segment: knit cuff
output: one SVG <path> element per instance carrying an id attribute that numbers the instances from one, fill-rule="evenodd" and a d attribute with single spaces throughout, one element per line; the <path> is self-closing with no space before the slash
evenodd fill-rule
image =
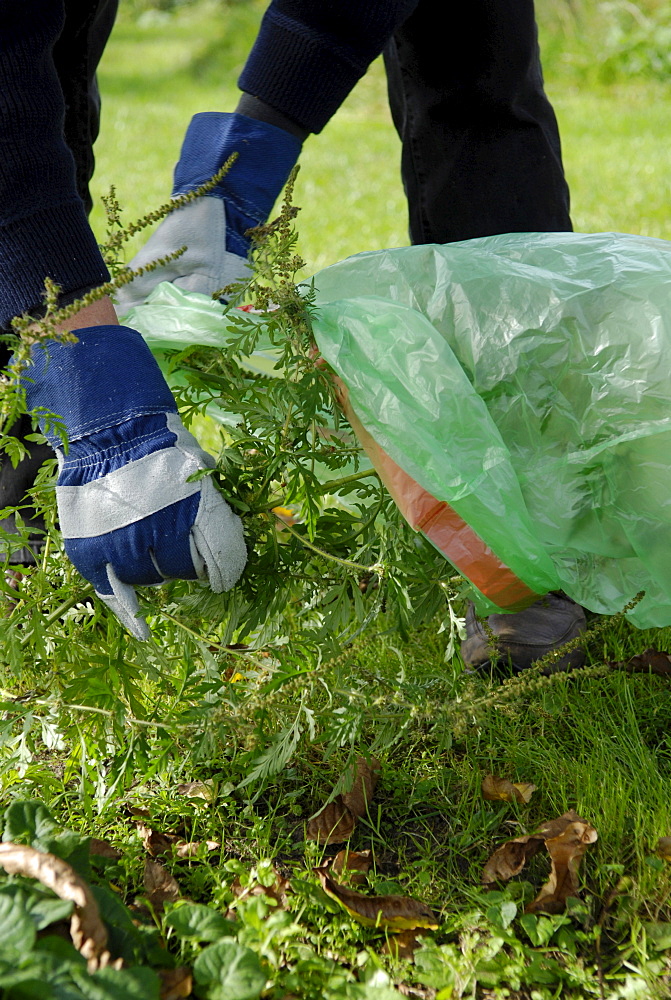
<path id="1" fill-rule="evenodd" d="M 44 281 L 47 276 L 53 279 L 61 290 L 59 300 L 62 305 L 68 304 L 91 289 L 109 280 L 109 274 L 87 220 L 84 207 L 80 199 L 76 198 L 61 205 L 44 207 L 33 215 L 9 222 L 0 229 L 0 271 L 4 277 L 0 285 L 0 329 L 7 329 L 13 317 L 27 312 L 39 314 L 44 304 Z"/>
<path id="2" fill-rule="evenodd" d="M 356 63 L 347 54 L 332 47 L 329 39 L 298 33 L 290 22 L 286 25 L 266 17 L 263 22 L 259 34 L 238 82 L 239 89 L 260 99 L 290 118 L 308 132 L 319 133 L 341 105 L 358 80 L 365 74 L 369 64 L 369 59 Z"/>

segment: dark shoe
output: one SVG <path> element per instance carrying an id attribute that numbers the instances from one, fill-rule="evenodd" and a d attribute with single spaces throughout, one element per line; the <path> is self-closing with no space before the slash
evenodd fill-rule
<path id="1" fill-rule="evenodd" d="M 538 660 L 581 634 L 586 629 L 586 618 L 582 607 L 560 592 L 553 592 L 541 598 L 528 608 L 514 614 L 492 614 L 486 619 L 497 641 L 495 650 L 491 645 L 483 624 L 476 616 L 473 605 L 469 605 L 466 620 L 467 639 L 461 645 L 461 655 L 467 666 L 482 668 L 494 663 L 509 664 L 516 673 L 529 668 Z M 579 645 L 549 664 L 543 673 L 566 671 L 582 666 L 585 658 L 585 649 Z"/>

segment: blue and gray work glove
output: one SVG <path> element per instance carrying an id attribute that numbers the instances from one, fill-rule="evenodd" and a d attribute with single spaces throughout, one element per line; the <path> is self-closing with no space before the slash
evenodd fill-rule
<path id="1" fill-rule="evenodd" d="M 212 295 L 231 283 L 251 276 L 247 263 L 250 241 L 245 235 L 248 230 L 265 223 L 300 153 L 301 144 L 298 138 L 281 128 L 237 113 L 206 112 L 194 116 L 188 128 L 174 173 L 173 198 L 196 189 L 211 178 L 235 152 L 238 159 L 212 192 L 176 210 L 162 222 L 130 264 L 131 268 L 139 268 L 186 245 L 188 249 L 173 262 L 137 278 L 115 294 L 120 316 L 143 302 L 159 281 L 169 281 L 186 290 Z"/>
<path id="2" fill-rule="evenodd" d="M 150 636 L 145 620 L 137 617 L 139 608 L 134 586 L 159 584 L 170 578 L 207 580 L 215 593 L 229 590 L 244 570 L 247 555 L 241 524 L 208 476 L 189 483 L 191 475 L 215 464 L 186 430 L 177 413 L 175 402 L 156 362 L 139 333 L 126 327 L 111 325 L 76 330 L 77 344 L 53 342 L 33 349 L 33 363 L 24 375 L 28 405 L 60 416 L 67 433 L 68 449 L 46 420 L 42 422 L 60 463 L 56 490 L 60 526 L 70 560 L 133 635 L 142 640 Z"/>

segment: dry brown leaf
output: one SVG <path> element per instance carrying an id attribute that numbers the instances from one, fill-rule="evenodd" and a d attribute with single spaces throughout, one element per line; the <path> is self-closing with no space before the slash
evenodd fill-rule
<path id="1" fill-rule="evenodd" d="M 661 676 L 671 675 L 671 657 L 668 653 L 651 648 L 647 648 L 643 653 L 632 656 L 628 661 L 610 661 L 608 665 L 614 669 L 621 670 L 631 673 L 650 673 Z"/>
<path id="2" fill-rule="evenodd" d="M 200 798 L 207 802 L 212 802 L 216 797 L 216 786 L 214 782 L 194 781 L 178 785 L 176 789 L 177 793 L 188 798 Z"/>
<path id="3" fill-rule="evenodd" d="M 350 791 L 339 794 L 307 822 L 306 840 L 314 840 L 323 845 L 341 843 L 349 839 L 354 831 L 357 819 L 365 815 L 375 790 L 381 765 L 376 759 L 372 758 L 368 761 L 362 757 L 358 757 L 355 762 L 353 782 Z"/>
<path id="4" fill-rule="evenodd" d="M 9 843 L 0 844 L 0 865 L 10 874 L 16 874 L 35 879 L 55 893 L 59 898 L 74 902 L 74 909 L 70 923 L 70 933 L 73 943 L 86 960 L 90 971 L 112 964 L 119 968 L 119 962 L 111 963 L 111 957 L 106 950 L 107 940 L 107 931 L 101 920 L 97 904 L 89 887 L 70 865 L 54 855 L 39 851 L 31 847 Z"/>
<path id="5" fill-rule="evenodd" d="M 181 858 L 186 858 L 196 856 L 204 843 L 208 851 L 213 851 L 221 848 L 221 843 L 214 841 L 206 841 L 204 842 L 178 842 L 173 845 L 173 852 L 176 857 Z"/>
<path id="6" fill-rule="evenodd" d="M 543 912 L 553 914 L 563 912 L 568 897 L 579 897 L 578 869 L 583 856 L 588 847 L 597 840 L 597 831 L 585 821 L 580 820 L 568 824 L 564 831 L 557 836 L 546 840 L 545 845 L 550 855 L 552 866 L 550 877 L 537 896 L 524 910 L 528 913 Z"/>
<path id="7" fill-rule="evenodd" d="M 526 864 L 541 848 L 547 839 L 559 836 L 571 822 L 584 822 L 575 811 L 571 810 L 561 816 L 549 821 L 545 821 L 536 832 L 509 840 L 496 850 L 487 862 L 484 868 L 482 878 L 483 883 L 488 884 L 498 881 L 505 881 L 518 874 Z"/>
<path id="8" fill-rule="evenodd" d="M 127 805 L 126 808 L 127 811 L 131 817 L 139 819 L 146 819 L 150 818 L 150 811 L 144 808 L 138 807 L 131 805 Z"/>
<path id="9" fill-rule="evenodd" d="M 438 923 L 435 915 L 427 905 L 413 898 L 395 895 L 379 896 L 368 896 L 341 885 L 331 878 L 328 867 L 314 868 L 315 873 L 319 878 L 325 892 L 339 903 L 355 920 L 365 926 L 382 928 L 396 931 L 419 928 L 438 928 Z"/>
<path id="10" fill-rule="evenodd" d="M 663 837 L 658 840 L 655 849 L 655 851 L 659 857 L 666 861 L 671 862 L 671 837 Z"/>
<path id="11" fill-rule="evenodd" d="M 179 842 L 179 838 L 173 834 L 167 834 L 153 829 L 138 821 L 136 825 L 138 833 L 142 840 L 144 848 L 151 857 L 159 857 L 167 854 L 171 854 L 175 843 Z"/>
<path id="12" fill-rule="evenodd" d="M 382 946 L 381 953 L 390 956 L 396 960 L 403 960 L 412 961 L 414 957 L 414 953 L 420 945 L 423 932 L 420 928 L 419 929 L 406 930 L 390 935 Z"/>
<path id="13" fill-rule="evenodd" d="M 485 865 L 482 876 L 483 884 L 489 884 L 499 881 L 506 881 L 520 872 L 526 864 L 543 846 L 544 838 L 536 836 L 529 835 L 515 838 L 503 844 L 494 852 Z"/>
<path id="14" fill-rule="evenodd" d="M 356 759 L 353 782 L 350 791 L 342 793 L 342 800 L 345 807 L 349 809 L 355 818 L 360 818 L 366 815 L 368 808 L 373 796 L 381 768 L 380 762 L 374 758 L 367 760 L 360 756 Z"/>
<path id="15" fill-rule="evenodd" d="M 270 886 L 264 886 L 259 883 L 255 883 L 250 886 L 242 886 L 237 876 L 230 887 L 236 898 L 241 899 L 264 895 L 274 899 L 279 907 L 286 910 L 288 906 L 287 895 L 292 891 L 289 880 L 277 874 L 275 883 Z"/>
<path id="16" fill-rule="evenodd" d="M 372 865 L 372 852 L 369 850 L 359 852 L 342 849 L 335 857 L 330 866 L 330 870 L 334 873 L 340 875 L 344 872 L 349 874 L 349 881 L 355 885 L 361 885 L 367 882 L 366 876 Z"/>
<path id="17" fill-rule="evenodd" d="M 181 1000 L 192 995 L 193 979 L 191 971 L 188 967 L 183 966 L 175 969 L 157 969 L 160 981 L 160 1000 Z"/>
<path id="18" fill-rule="evenodd" d="M 482 781 L 482 792 L 484 799 L 491 801 L 516 801 L 524 804 L 528 803 L 537 786 L 530 783 L 514 783 L 504 778 L 489 774 Z"/>
<path id="19" fill-rule="evenodd" d="M 486 884 L 506 880 L 519 873 L 528 861 L 545 845 L 550 855 L 552 866 L 550 877 L 537 896 L 526 908 L 527 913 L 541 912 L 556 913 L 564 911 L 567 897 L 578 895 L 577 871 L 583 855 L 588 846 L 597 840 L 597 831 L 574 811 L 570 810 L 561 816 L 546 822 L 533 834 L 516 838 L 501 845 L 488 860 L 483 871 L 482 881 Z"/>
<path id="20" fill-rule="evenodd" d="M 108 841 L 96 838 L 91 838 L 89 850 L 91 855 L 104 858 L 113 859 L 118 859 L 122 857 L 122 852 L 115 848 Z"/>
<path id="21" fill-rule="evenodd" d="M 333 801 L 329 803 L 307 822 L 306 839 L 316 841 L 320 844 L 327 845 L 334 843 L 341 843 L 349 839 L 354 831 L 356 824 L 356 819 L 349 809 L 343 803 L 342 796 L 338 795 Z"/>
<path id="22" fill-rule="evenodd" d="M 136 825 L 138 832 L 142 839 L 143 845 L 148 854 L 154 858 L 168 855 L 180 858 L 186 858 L 196 856 L 203 842 L 186 842 L 176 835 L 157 831 L 138 822 Z M 207 850 L 212 851 L 221 847 L 220 842 L 206 841 Z"/>
<path id="23" fill-rule="evenodd" d="M 533 835 L 543 837 L 545 840 L 560 836 L 571 822 L 586 823 L 574 810 L 570 810 L 560 816 L 552 820 L 546 821 L 540 825 L 539 830 Z"/>
<path id="24" fill-rule="evenodd" d="M 164 903 L 168 901 L 174 901 L 181 896 L 179 885 L 175 879 L 164 866 L 157 862 L 147 859 L 144 868 L 144 885 L 145 893 L 154 910 L 158 913 L 162 911 Z"/>

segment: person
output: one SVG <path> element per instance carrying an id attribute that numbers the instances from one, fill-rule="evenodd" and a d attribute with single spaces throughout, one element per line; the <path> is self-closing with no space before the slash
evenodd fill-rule
<path id="1" fill-rule="evenodd" d="M 339 1 L 271 0 L 239 81 L 241 96 L 235 112 L 203 112 L 189 123 L 175 171 L 173 197 L 199 187 L 236 151 L 239 160 L 215 190 L 166 217 L 131 265 L 140 266 L 186 244 L 188 251 L 158 272 L 136 279 L 118 294 L 117 307 L 107 298 L 83 309 L 65 325 L 79 337 L 76 345 L 53 342 L 35 350 L 26 392 L 28 404 L 62 416 L 68 440 L 67 456 L 58 433 L 46 429 L 60 462 L 57 494 L 60 524 L 69 558 L 135 635 L 146 637 L 133 588 L 169 577 L 206 578 L 216 590 L 234 586 L 245 564 L 241 525 L 207 478 L 185 485 L 187 472 L 206 467 L 208 460 L 180 424 L 172 398 L 139 335 L 116 319 L 145 298 L 156 280 L 170 280 L 190 290 L 212 293 L 245 273 L 249 228 L 265 221 L 308 136 L 321 131 L 378 54 L 384 55 L 392 117 L 402 143 L 401 175 L 408 202 L 410 241 L 447 243 L 506 232 L 570 230 L 569 202 L 556 119 L 543 87 L 533 0 L 477 0 L 445 11 L 445 26 L 437 26 L 435 6 L 426 0 Z M 3 157 L 0 161 L 0 324 L 6 332 L 14 315 L 40 313 L 45 275 L 57 282 L 64 305 L 103 283 L 108 275 L 87 220 L 100 102 L 94 73 L 115 19 L 117 0 L 39 0 L 28 6 L 0 0 L 0 57 Z M 551 595 L 527 611 L 489 619 L 501 639 L 498 651 L 522 668 L 585 628 L 582 610 L 561 595 Z M 24 494 L 44 453 L 35 450 L 16 470 L 5 460 L 0 471 L 0 506 L 8 506 Z M 486 631 L 470 611 L 464 657 L 473 664 L 489 662 Z M 38 549 L 40 526 L 26 511 L 32 551 Z M 32 553 L 17 546 L 10 558 L 19 563 Z"/>

